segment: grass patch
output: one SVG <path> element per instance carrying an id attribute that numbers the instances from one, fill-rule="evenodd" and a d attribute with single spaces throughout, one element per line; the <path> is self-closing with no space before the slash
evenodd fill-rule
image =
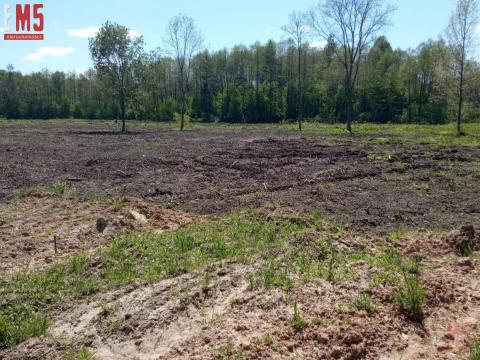
<path id="1" fill-rule="evenodd" d="M 67 360 L 93 360 L 94 356 L 88 348 L 84 346 L 81 347 L 81 348 L 77 350 L 71 349 L 66 352 L 65 355 L 64 359 Z"/>
<path id="2" fill-rule="evenodd" d="M 281 219 L 265 221 L 252 212 L 228 216 L 216 222 L 200 222 L 189 224 L 175 231 L 158 234 L 127 234 L 119 237 L 103 248 L 99 248 L 95 254 L 77 254 L 42 271 L 30 273 L 19 273 L 0 283 L 0 348 L 12 347 L 29 337 L 42 334 L 48 328 L 50 313 L 75 299 L 90 297 L 98 293 L 130 283 L 150 283 L 211 267 L 217 262 L 228 259 L 236 259 L 246 262 L 254 261 L 260 254 L 270 258 L 263 280 L 267 287 L 282 283 L 288 289 L 293 284 L 274 260 L 282 251 L 283 243 L 307 226 L 305 223 L 297 224 L 291 221 Z"/>
<path id="3" fill-rule="evenodd" d="M 71 185 L 61 181 L 57 181 L 50 188 L 53 193 L 67 198 L 71 198 L 75 196 L 76 196 L 77 192 L 75 188 Z"/>
<path id="4" fill-rule="evenodd" d="M 16 191 L 14 195 L 15 198 L 20 199 L 32 196 L 38 196 L 52 194 L 58 195 L 67 198 L 72 198 L 76 196 L 77 192 L 75 188 L 71 185 L 61 181 L 57 181 L 49 187 L 41 186 L 28 187 L 23 189 Z"/>
<path id="5" fill-rule="evenodd" d="M 361 294 L 352 301 L 352 304 L 354 308 L 360 311 L 366 311 L 369 316 L 373 315 L 375 311 L 375 305 L 371 298 L 368 294 L 362 293 L 364 294 Z"/>
<path id="6" fill-rule="evenodd" d="M 300 312 L 296 303 L 294 305 L 294 312 L 292 320 L 292 328 L 297 331 L 302 331 L 306 329 L 309 325 L 309 323 L 305 320 L 303 318 Z"/>
<path id="7" fill-rule="evenodd" d="M 479 339 L 475 339 L 472 344 L 470 349 L 470 353 L 468 357 L 467 356 L 467 360 L 480 360 L 480 344 L 478 340 Z"/>
<path id="8" fill-rule="evenodd" d="M 215 359 L 225 359 L 225 360 L 229 359 L 234 359 L 238 360 L 242 359 L 246 359 L 243 347 L 235 347 L 233 343 L 232 337 L 228 337 L 227 342 L 224 346 L 222 346 L 217 349 L 217 353 L 215 357 Z"/>
<path id="9" fill-rule="evenodd" d="M 399 304 L 401 308 L 407 315 L 411 319 L 415 321 L 421 321 L 423 318 L 423 306 L 425 298 L 425 291 L 419 275 L 415 274 L 404 273 L 403 282 L 398 290 L 394 294 L 394 301 Z"/>

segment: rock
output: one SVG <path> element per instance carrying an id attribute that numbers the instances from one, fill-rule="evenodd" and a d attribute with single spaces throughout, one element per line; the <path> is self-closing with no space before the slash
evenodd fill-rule
<path id="1" fill-rule="evenodd" d="M 450 332 L 446 332 L 448 333 L 445 333 L 443 337 L 445 337 L 443 338 L 447 340 L 454 341 L 455 339 L 455 335 L 452 333 Z"/>
<path id="2" fill-rule="evenodd" d="M 98 218 L 96 222 L 96 229 L 98 233 L 103 233 L 108 224 L 107 220 L 106 220 L 103 218 Z"/>
<path id="3" fill-rule="evenodd" d="M 130 216 L 138 222 L 142 224 L 146 224 L 148 221 L 145 215 L 142 214 L 134 210 L 129 210 L 129 212 Z"/>
<path id="4" fill-rule="evenodd" d="M 343 340 L 343 342 L 347 345 L 351 345 L 361 343 L 363 340 L 363 338 L 361 334 L 359 333 L 349 333 L 351 334 L 347 334 Z"/>
<path id="5" fill-rule="evenodd" d="M 127 314 L 126 313 L 124 317 L 126 321 L 127 320 L 128 320 L 132 318 L 132 315 L 128 313 Z"/>
<path id="6" fill-rule="evenodd" d="M 480 236 L 476 237 L 476 231 L 474 225 L 470 224 L 462 226 L 459 232 L 449 240 L 450 245 L 453 246 L 457 254 L 462 255 L 468 255 L 471 251 L 480 250 Z"/>
<path id="7" fill-rule="evenodd" d="M 329 336 L 327 334 L 321 333 L 317 333 L 315 336 L 316 339 L 318 343 L 325 345 L 326 344 L 329 342 Z"/>
<path id="8" fill-rule="evenodd" d="M 444 352 L 449 351 L 453 349 L 451 345 L 447 344 L 441 344 L 437 346 L 437 351 L 440 352 Z"/>
<path id="9" fill-rule="evenodd" d="M 48 264 L 52 263 L 53 262 L 53 258 L 50 256 L 46 256 L 45 258 L 45 262 Z"/>
<path id="10" fill-rule="evenodd" d="M 331 353 L 331 357 L 335 359 L 338 359 L 342 357 L 343 356 L 343 352 L 342 348 L 337 346 L 338 347 L 334 347 Z"/>
<path id="11" fill-rule="evenodd" d="M 129 334 L 133 332 L 134 332 L 134 328 L 130 325 L 129 324 L 125 324 L 122 328 L 121 331 L 125 333 L 125 334 Z"/>
<path id="12" fill-rule="evenodd" d="M 470 258 L 463 258 L 458 260 L 457 265 L 461 267 L 465 267 L 474 268 L 475 266 L 474 261 Z"/>
<path id="13" fill-rule="evenodd" d="M 462 226 L 460 231 L 461 235 L 468 237 L 469 239 L 473 239 L 475 236 L 475 229 L 473 225 L 474 224 L 470 224 Z"/>

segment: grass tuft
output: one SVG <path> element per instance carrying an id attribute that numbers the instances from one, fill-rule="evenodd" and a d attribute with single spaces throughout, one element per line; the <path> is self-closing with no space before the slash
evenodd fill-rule
<path id="1" fill-rule="evenodd" d="M 372 300 L 370 296 L 368 294 L 362 293 L 364 294 L 361 294 L 353 300 L 352 304 L 357 310 L 362 311 L 366 311 L 369 316 L 373 315 L 375 311 L 375 305 Z"/>
<path id="2" fill-rule="evenodd" d="M 309 323 L 305 320 L 303 318 L 300 312 L 296 303 L 294 305 L 294 312 L 292 320 L 292 328 L 297 331 L 302 331 L 306 329 L 309 325 Z"/>
<path id="3" fill-rule="evenodd" d="M 398 290 L 394 294 L 394 300 L 399 304 L 401 308 L 408 316 L 408 317 L 414 321 L 423 321 L 423 307 L 425 299 L 425 291 L 421 280 L 419 274 L 404 273 L 403 282 Z"/>
<path id="4" fill-rule="evenodd" d="M 479 339 L 475 339 L 472 344 L 470 349 L 470 353 L 467 359 L 468 360 L 480 360 L 480 344 L 478 340 Z"/>

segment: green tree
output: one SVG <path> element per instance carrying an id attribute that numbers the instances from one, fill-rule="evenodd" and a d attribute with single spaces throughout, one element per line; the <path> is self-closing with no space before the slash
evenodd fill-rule
<path id="1" fill-rule="evenodd" d="M 143 48 L 144 44 L 143 37 L 134 37 L 130 35 L 128 28 L 114 23 L 106 22 L 100 29 L 94 38 L 89 39 L 89 47 L 94 66 L 100 79 L 104 84 L 106 89 L 109 89 L 117 100 L 119 104 L 122 123 L 122 132 L 126 131 L 125 119 L 126 117 L 126 108 L 128 104 L 134 97 L 139 85 L 137 80 L 140 67 L 144 54 Z"/>
<path id="2" fill-rule="evenodd" d="M 392 6 L 386 5 L 384 0 L 327 0 L 320 4 L 310 12 L 310 24 L 320 38 L 327 41 L 333 37 L 338 46 L 336 47 L 337 57 L 344 69 L 344 86 L 346 107 L 347 131 L 352 132 L 352 123 L 354 116 L 354 91 L 363 54 L 367 47 L 374 39 L 376 34 L 388 24 L 390 14 L 396 9 Z"/>

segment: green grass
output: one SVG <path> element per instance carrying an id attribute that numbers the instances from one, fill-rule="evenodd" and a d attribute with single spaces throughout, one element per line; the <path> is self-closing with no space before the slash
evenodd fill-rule
<path id="1" fill-rule="evenodd" d="M 371 298 L 368 294 L 362 293 L 364 294 L 361 294 L 352 301 L 352 304 L 355 309 L 362 311 L 366 311 L 369 316 L 373 315 L 375 311 L 375 305 Z"/>
<path id="2" fill-rule="evenodd" d="M 71 198 L 76 196 L 77 192 L 75 188 L 71 185 L 61 181 L 57 181 L 48 187 L 42 186 L 37 186 L 25 188 L 19 190 L 15 192 L 14 196 L 18 199 L 25 198 L 31 196 L 37 196 L 51 194 L 62 196 L 66 198 Z"/>
<path id="3" fill-rule="evenodd" d="M 117 237 L 107 245 L 98 249 L 94 254 L 77 254 L 60 261 L 41 271 L 26 273 L 18 273 L 0 282 L 0 348 L 11 347 L 30 337 L 44 333 L 51 321 L 51 314 L 65 310 L 66 304 L 74 304 L 76 299 L 92 298 L 107 291 L 128 284 L 141 286 L 188 273 L 198 272 L 199 276 L 199 287 L 208 287 L 218 264 L 226 260 L 233 260 L 252 265 L 255 270 L 249 278 L 251 288 L 261 287 L 265 289 L 280 288 L 287 292 L 309 281 L 316 279 L 337 283 L 355 276 L 354 264 L 359 261 L 366 261 L 379 270 L 376 274 L 388 274 L 380 280 L 396 284 L 402 293 L 399 303 L 406 309 L 415 311 L 414 302 L 418 300 L 411 297 L 409 291 L 414 290 L 407 276 L 404 281 L 400 274 L 419 274 L 418 262 L 389 249 L 379 254 L 371 254 L 367 252 L 342 252 L 335 248 L 330 238 L 344 231 L 335 224 L 330 223 L 317 213 L 290 218 L 276 217 L 267 221 L 254 211 L 232 214 L 214 222 L 202 221 L 191 223 L 173 231 L 160 234 L 143 233 L 139 234 L 131 233 Z M 369 312 L 373 306 L 366 297 L 358 300 L 357 306 Z"/>
<path id="4" fill-rule="evenodd" d="M 476 338 L 472 343 L 469 356 L 468 355 L 467 360 L 480 360 L 480 344 L 478 340 Z"/>
<path id="5" fill-rule="evenodd" d="M 458 136 L 455 123 L 438 125 L 420 124 L 367 124 L 353 124 L 353 130 L 354 136 L 361 135 L 365 136 L 369 144 L 386 144 L 399 142 L 413 145 L 418 144 L 427 144 L 441 146 L 469 146 L 480 147 L 480 123 L 467 123 L 463 124 L 464 135 Z M 211 124 L 191 122 L 186 122 L 186 129 L 191 131 L 206 129 L 228 131 L 237 131 L 245 129 L 275 129 L 294 132 L 298 132 L 298 126 L 295 122 L 275 124 L 225 124 L 221 123 Z M 83 120 L 12 120 L 0 119 L 0 126 L 13 126 L 28 127 L 23 131 L 41 131 L 43 127 L 66 125 L 88 125 L 100 123 L 99 121 Z M 347 139 L 351 137 L 346 130 L 344 123 L 330 124 L 324 124 L 306 120 L 303 125 L 304 133 L 313 133 L 324 135 L 343 136 Z M 157 129 L 159 128 L 174 131 L 178 131 L 178 126 L 175 122 L 165 123 L 160 123 L 152 121 L 128 121 L 131 127 L 137 127 Z M 113 130 L 115 125 L 110 121 L 105 121 L 105 124 L 111 124 Z"/>
<path id="6" fill-rule="evenodd" d="M 82 346 L 79 350 L 69 349 L 65 354 L 64 360 L 93 360 L 94 356 L 88 348 L 84 346 Z"/>
<path id="7" fill-rule="evenodd" d="M 309 323 L 305 320 L 304 319 L 301 314 L 296 303 L 294 305 L 294 312 L 292 320 L 292 328 L 297 331 L 302 331 L 306 329 L 309 325 Z"/>
<path id="8" fill-rule="evenodd" d="M 72 299 L 89 297 L 99 292 L 118 287 L 130 283 L 149 283 L 210 267 L 223 260 L 236 259 L 247 262 L 252 261 L 259 254 L 267 254 L 272 259 L 282 251 L 281 247 L 291 235 L 303 227 L 288 220 L 263 221 L 254 214 L 236 214 L 216 222 L 200 222 L 188 225 L 175 231 L 162 234 L 127 234 L 116 239 L 107 246 L 98 250 L 96 254 L 76 254 L 64 262 L 56 263 L 47 270 L 33 273 L 19 273 L 0 284 L 0 348 L 10 347 L 19 343 L 29 337 L 43 333 L 48 326 L 50 315 L 54 309 Z M 266 273 L 266 284 L 275 283 L 275 275 Z M 270 272 L 276 271 L 273 264 Z"/>
<path id="9" fill-rule="evenodd" d="M 419 274 L 404 273 L 403 281 L 398 290 L 394 294 L 394 300 L 399 304 L 401 308 L 407 315 L 411 319 L 415 321 L 421 321 L 423 318 L 423 307 L 425 299 L 425 292 Z"/>
<path id="10" fill-rule="evenodd" d="M 217 349 L 217 353 L 215 357 L 215 359 L 230 360 L 235 360 L 246 359 L 246 357 L 244 353 L 244 350 L 242 346 L 236 347 L 234 346 L 233 341 L 231 337 L 228 337 L 225 345 L 220 347 Z"/>

